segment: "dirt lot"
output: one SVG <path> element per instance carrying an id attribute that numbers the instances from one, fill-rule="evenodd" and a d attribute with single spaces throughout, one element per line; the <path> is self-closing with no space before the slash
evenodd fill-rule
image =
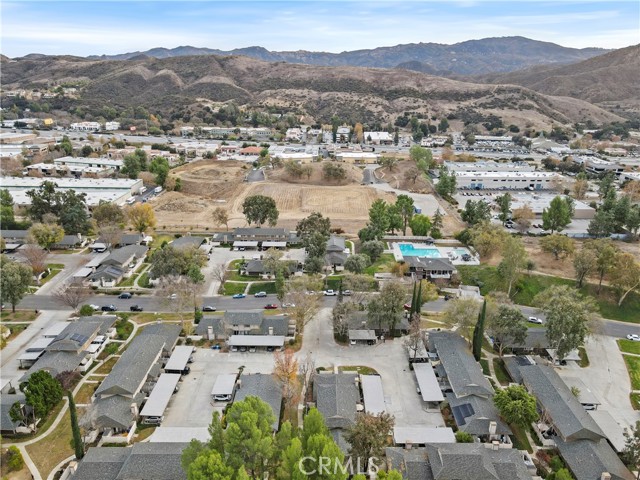
<path id="1" fill-rule="evenodd" d="M 172 172 L 182 178 L 183 188 L 181 192 L 166 192 L 151 201 L 155 211 L 159 229 L 213 229 L 212 212 L 218 207 L 226 208 L 230 218 L 230 227 L 246 225 L 242 210 L 242 203 L 248 195 L 261 194 L 271 196 L 276 201 L 280 214 L 278 226 L 293 228 L 298 221 L 314 211 L 318 211 L 331 218 L 333 227 L 342 227 L 346 232 L 354 233 L 364 226 L 368 218 L 368 209 L 375 199 L 382 198 L 391 202 L 395 201 L 393 196 L 361 185 L 362 173 L 357 167 L 346 165 L 348 176 L 343 185 L 324 185 L 319 171 L 320 165 L 315 165 L 311 178 L 291 181 L 282 170 L 267 171 L 267 181 L 256 183 L 244 183 L 244 176 L 247 170 L 246 164 L 239 162 L 215 161 L 203 161 L 187 165 Z"/>
<path id="2" fill-rule="evenodd" d="M 419 193 L 433 193 L 432 187 L 422 174 L 417 177 L 415 182 L 410 178 L 406 177 L 408 171 L 416 166 L 415 162 L 411 160 L 400 160 L 391 170 L 387 167 L 381 167 L 376 171 L 376 175 L 380 178 L 385 180 L 394 188 Z"/>

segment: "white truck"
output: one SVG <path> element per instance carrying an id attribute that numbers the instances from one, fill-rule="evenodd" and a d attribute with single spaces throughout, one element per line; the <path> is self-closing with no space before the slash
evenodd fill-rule
<path id="1" fill-rule="evenodd" d="M 322 293 L 324 293 L 324 296 L 337 296 L 338 292 L 330 289 L 331 290 L 326 290 Z"/>
<path id="2" fill-rule="evenodd" d="M 154 190 L 154 194 L 158 195 L 158 194 L 162 192 L 163 188 L 161 186 L 157 186 Z"/>

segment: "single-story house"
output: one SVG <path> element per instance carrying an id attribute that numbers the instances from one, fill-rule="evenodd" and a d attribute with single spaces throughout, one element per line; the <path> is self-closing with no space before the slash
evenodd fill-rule
<path id="1" fill-rule="evenodd" d="M 65 235 L 61 241 L 53 245 L 51 249 L 70 249 L 82 247 L 86 245 L 87 241 L 86 237 L 81 236 L 83 235 L 77 234 L 79 235 Z"/>
<path id="2" fill-rule="evenodd" d="M 346 239 L 343 237 L 331 235 L 326 245 L 325 264 L 337 270 L 342 270 L 349 255 L 350 251 L 346 246 Z"/>
<path id="3" fill-rule="evenodd" d="M 206 242 L 206 238 L 198 236 L 185 235 L 173 240 L 170 244 L 173 248 L 178 249 L 183 249 L 191 247 L 199 248 L 202 244 Z"/>
<path id="4" fill-rule="evenodd" d="M 354 373 L 345 373 L 331 374 L 321 373 L 314 377 L 313 397 L 318 410 L 323 416 L 328 429 L 339 447 L 346 453 L 349 449 L 349 444 L 344 438 L 347 429 L 355 424 L 358 406 L 361 402 L 358 384 L 358 375 Z"/>
<path id="5" fill-rule="evenodd" d="M 242 401 L 250 396 L 258 397 L 271 407 L 275 417 L 275 421 L 272 425 L 273 430 L 277 431 L 279 427 L 283 399 L 282 394 L 282 389 L 280 385 L 273 375 L 267 374 L 256 373 L 254 374 L 242 374 L 238 382 L 238 389 L 235 395 L 234 402 Z"/>
<path id="6" fill-rule="evenodd" d="M 435 258 L 423 257 L 407 256 L 403 259 L 409 266 L 409 275 L 414 275 L 418 278 L 435 280 L 436 279 L 450 279 L 457 271 L 449 259 L 441 258 Z"/>
<path id="7" fill-rule="evenodd" d="M 300 241 L 295 232 L 291 232 L 283 228 L 268 228 L 245 227 L 241 228 L 236 228 L 231 232 L 226 232 L 216 233 L 213 238 L 213 241 L 219 243 L 233 244 L 234 247 L 241 248 L 259 248 L 263 249 L 274 248 L 285 248 L 292 244 L 298 244 Z"/>
<path id="8" fill-rule="evenodd" d="M 10 411 L 15 403 L 19 404 L 23 413 L 28 418 L 31 412 L 31 408 L 25 404 L 25 396 L 22 392 L 18 392 L 14 394 L 4 393 L 0 394 L 0 433 L 4 435 L 8 434 L 27 433 L 33 431 L 33 428 L 20 420 L 14 420 L 11 418 Z"/>
<path id="9" fill-rule="evenodd" d="M 235 335 L 245 335 L 276 336 L 289 337 L 295 335 L 295 328 L 289 316 L 285 315 L 265 315 L 263 311 L 259 310 L 249 310 L 247 311 L 226 311 L 223 316 L 217 315 L 203 318 L 196 327 L 196 334 L 204 336 L 211 340 L 226 340 Z"/>
<path id="10" fill-rule="evenodd" d="M 263 260 L 254 259 L 246 262 L 241 268 L 242 274 L 255 276 L 262 275 L 271 275 L 271 272 L 267 271 Z M 289 276 L 294 274 L 302 268 L 294 261 L 286 262 L 286 269 L 284 273 L 285 276 Z"/>

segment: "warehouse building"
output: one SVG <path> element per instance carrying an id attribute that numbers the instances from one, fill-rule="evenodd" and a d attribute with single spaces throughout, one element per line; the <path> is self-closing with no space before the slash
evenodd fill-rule
<path id="1" fill-rule="evenodd" d="M 477 190 L 486 189 L 492 189 L 505 190 L 509 189 L 518 190 L 548 190 L 553 188 L 555 181 L 559 178 L 558 174 L 551 172 L 543 172 L 539 171 L 527 172 L 504 171 L 500 172 L 474 171 L 454 171 L 456 178 L 458 188 L 463 189 L 473 189 Z"/>

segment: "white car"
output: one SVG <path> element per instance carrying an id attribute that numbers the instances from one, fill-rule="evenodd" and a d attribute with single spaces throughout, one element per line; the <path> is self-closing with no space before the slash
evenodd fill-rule
<path id="1" fill-rule="evenodd" d="M 93 304 L 90 304 L 92 305 L 88 305 L 95 311 L 101 310 L 100 309 L 101 307 L 97 305 Z"/>
<path id="2" fill-rule="evenodd" d="M 295 304 L 293 303 L 283 303 L 282 306 L 283 309 L 290 308 L 294 308 L 295 306 Z"/>
<path id="3" fill-rule="evenodd" d="M 324 292 L 324 296 L 337 296 L 337 292 L 334 290 L 325 290 Z"/>
<path id="4" fill-rule="evenodd" d="M 628 334 L 626 337 L 628 340 L 640 342 L 640 335 L 636 334 Z"/>
<path id="5" fill-rule="evenodd" d="M 528 317 L 528 323 L 540 324 L 544 324 L 543 323 L 542 319 L 532 316 Z"/>

